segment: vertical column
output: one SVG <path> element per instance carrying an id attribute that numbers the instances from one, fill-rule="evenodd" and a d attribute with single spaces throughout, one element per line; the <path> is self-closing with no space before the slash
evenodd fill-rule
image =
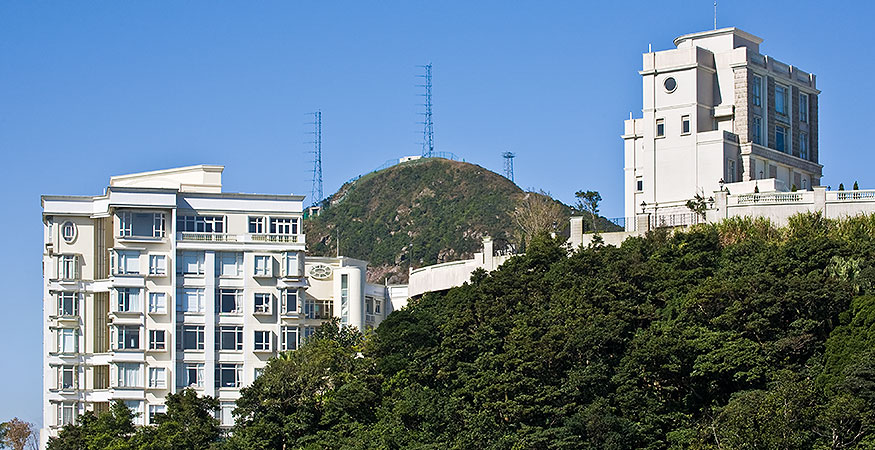
<path id="1" fill-rule="evenodd" d="M 204 261 L 204 275 L 205 279 L 204 302 L 204 395 L 215 396 L 215 374 L 216 362 L 215 339 L 217 314 L 216 313 L 216 299 L 215 252 L 211 251 L 206 251 Z"/>

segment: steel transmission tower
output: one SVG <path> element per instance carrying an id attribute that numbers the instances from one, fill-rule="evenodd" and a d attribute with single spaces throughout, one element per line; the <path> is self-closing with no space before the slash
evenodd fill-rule
<path id="1" fill-rule="evenodd" d="M 313 205 L 317 205 L 322 201 L 323 197 L 322 161 L 322 154 L 321 147 L 322 143 L 321 126 L 321 110 L 317 110 L 314 114 L 314 136 L 314 162 L 311 195 L 311 200 Z"/>
<path id="2" fill-rule="evenodd" d="M 514 182 L 513 167 L 513 159 L 515 156 L 515 154 L 511 152 L 504 152 L 502 155 L 504 159 L 504 169 L 505 177 Z"/>
<path id="3" fill-rule="evenodd" d="M 425 83 L 417 86 L 424 88 L 425 106 L 425 112 L 422 114 L 426 117 L 422 123 L 424 126 L 423 132 L 422 157 L 432 157 L 434 153 L 434 128 L 432 114 L 432 64 L 430 63 L 421 67 L 425 69 L 424 75 L 418 75 L 425 79 Z"/>

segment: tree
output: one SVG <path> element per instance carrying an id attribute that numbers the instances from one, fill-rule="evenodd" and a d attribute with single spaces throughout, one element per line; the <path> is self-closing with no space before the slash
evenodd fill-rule
<path id="1" fill-rule="evenodd" d="M 859 190 L 859 186 L 857 181 L 855 181 L 853 185 L 853 190 Z"/>
<path id="2" fill-rule="evenodd" d="M 35 427 L 32 423 L 26 422 L 16 417 L 11 420 L 0 424 L 0 444 L 7 446 L 15 450 L 20 450 L 31 449 L 36 450 L 38 445 L 37 440 L 37 432 Z"/>
<path id="3" fill-rule="evenodd" d="M 166 413 L 157 415 L 155 419 L 157 426 L 154 431 L 154 436 L 150 436 L 147 440 L 160 443 L 169 449 L 196 449 L 207 448 L 213 443 L 217 442 L 222 434 L 218 421 L 215 417 L 215 413 L 219 408 L 219 403 L 216 398 L 208 396 L 199 397 L 195 391 L 189 388 L 175 394 L 168 394 L 165 401 Z"/>
<path id="4" fill-rule="evenodd" d="M 845 189 L 843 183 L 840 183 L 838 189 L 840 191 L 844 191 Z"/>
<path id="5" fill-rule="evenodd" d="M 591 224 L 593 231 L 598 232 L 596 224 L 596 216 L 598 212 L 599 203 L 602 199 L 600 195 L 597 191 L 589 191 L 577 191 L 574 195 L 578 198 L 577 205 L 577 209 L 581 211 L 586 211 L 590 213 L 591 219 Z"/>
<path id="6" fill-rule="evenodd" d="M 701 195 L 698 192 L 694 197 L 694 198 L 686 202 L 686 206 L 700 218 L 704 220 L 706 216 L 706 212 L 708 205 L 707 200 Z"/>
<path id="7" fill-rule="evenodd" d="M 537 193 L 533 192 L 527 192 L 521 203 L 512 211 L 510 215 L 520 231 L 520 243 L 530 240 L 539 233 L 544 232 L 554 232 L 559 224 L 564 222 L 564 218 L 562 208 L 558 203 L 551 198 L 549 193 L 541 191 Z"/>

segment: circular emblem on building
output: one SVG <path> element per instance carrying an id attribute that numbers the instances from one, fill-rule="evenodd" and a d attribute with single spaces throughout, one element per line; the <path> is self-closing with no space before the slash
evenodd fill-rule
<path id="1" fill-rule="evenodd" d="M 316 264 L 310 268 L 309 273 L 310 276 L 317 279 L 325 279 L 329 278 L 331 274 L 331 270 L 330 266 L 323 264 Z"/>
<path id="2" fill-rule="evenodd" d="M 677 87 L 677 82 L 674 77 L 669 77 L 664 80 L 664 87 L 667 92 L 670 93 L 674 92 Z"/>

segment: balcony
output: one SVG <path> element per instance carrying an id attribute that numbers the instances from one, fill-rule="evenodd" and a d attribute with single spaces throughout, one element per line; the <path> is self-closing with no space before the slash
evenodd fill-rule
<path id="1" fill-rule="evenodd" d="M 203 232 L 181 232 L 177 234 L 177 241 L 198 242 L 256 242 L 279 243 L 304 243 L 304 234 L 287 235 L 273 234 L 231 234 Z"/>
<path id="2" fill-rule="evenodd" d="M 238 242 L 238 236 L 229 234 L 205 232 L 182 232 L 177 234 L 177 240 L 183 241 L 206 242 Z"/>
<path id="3" fill-rule="evenodd" d="M 263 234 L 252 234 L 248 236 L 250 236 L 252 241 L 257 242 L 272 242 L 291 243 L 304 242 L 304 235 L 299 235 Z"/>

